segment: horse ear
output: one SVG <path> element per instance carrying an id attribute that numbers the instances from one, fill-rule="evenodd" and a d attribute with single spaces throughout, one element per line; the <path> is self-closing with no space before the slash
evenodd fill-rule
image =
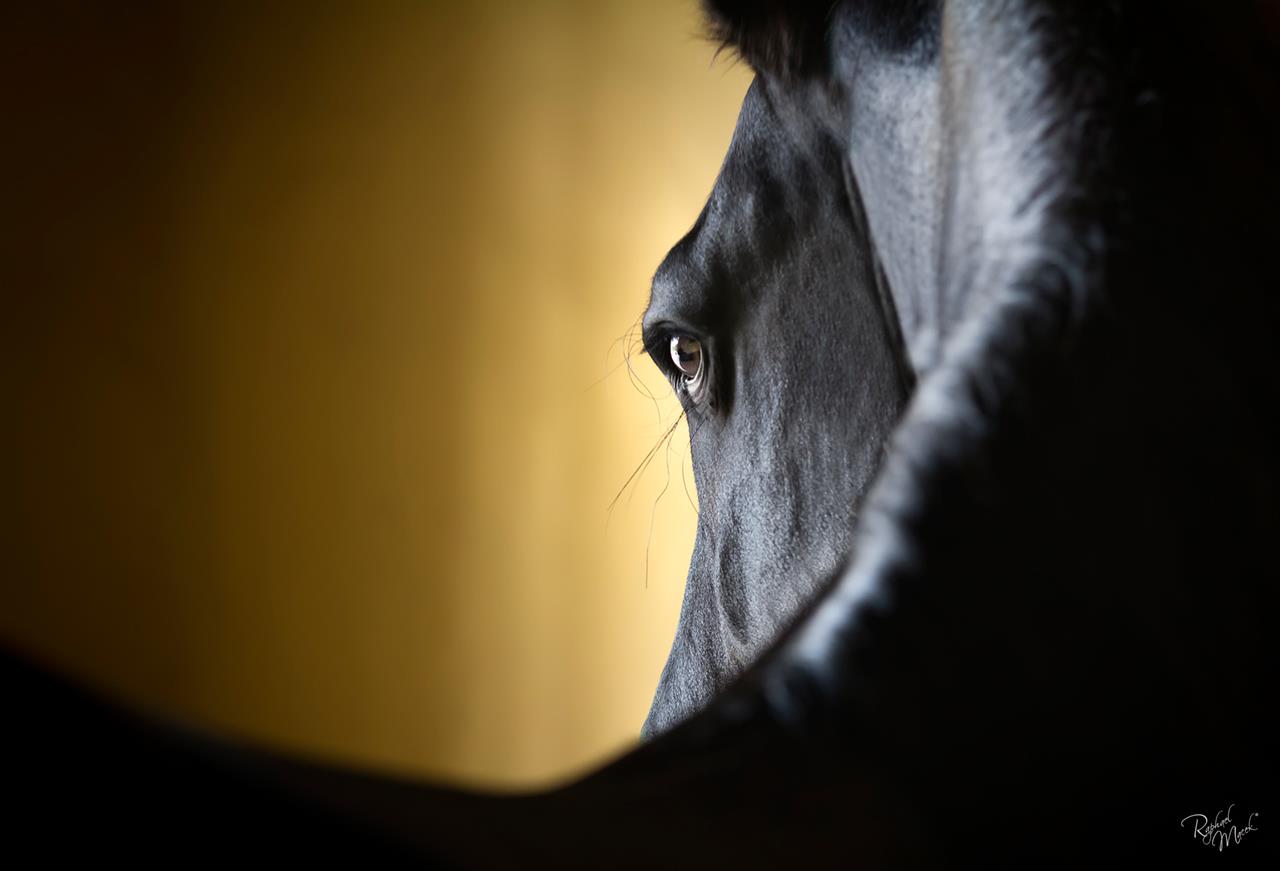
<path id="1" fill-rule="evenodd" d="M 821 71 L 827 63 L 826 34 L 832 8 L 837 4 L 831 0 L 702 0 L 710 35 L 724 47 L 732 48 L 757 71 L 784 76 L 811 76 Z"/>

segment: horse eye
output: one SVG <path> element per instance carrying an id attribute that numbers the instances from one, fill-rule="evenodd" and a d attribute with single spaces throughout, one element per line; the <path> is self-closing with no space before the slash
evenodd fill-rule
<path id="1" fill-rule="evenodd" d="M 686 384 L 694 382 L 699 378 L 702 370 L 702 349 L 701 344 L 698 340 L 688 336 L 676 335 L 670 339 L 670 351 L 672 360 L 676 366 L 683 374 Z"/>

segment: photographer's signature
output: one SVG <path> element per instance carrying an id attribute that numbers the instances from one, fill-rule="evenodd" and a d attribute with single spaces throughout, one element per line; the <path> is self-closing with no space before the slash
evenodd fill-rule
<path id="1" fill-rule="evenodd" d="M 1190 821 L 1193 837 L 1206 846 L 1215 847 L 1221 852 L 1228 847 L 1240 844 L 1247 834 L 1258 830 L 1254 823 L 1259 814 L 1251 813 L 1243 826 L 1235 826 L 1231 815 L 1235 805 L 1231 803 L 1225 811 L 1219 811 L 1211 823 L 1208 816 L 1199 813 L 1189 815 L 1182 820 L 1180 825 L 1185 829 Z"/>

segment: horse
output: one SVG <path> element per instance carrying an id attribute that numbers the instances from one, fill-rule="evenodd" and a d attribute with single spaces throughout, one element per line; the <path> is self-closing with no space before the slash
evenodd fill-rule
<path id="1" fill-rule="evenodd" d="M 875 793 L 925 830 L 929 863 L 1045 860 L 1044 844 L 1066 857 L 1072 829 L 1088 829 L 1091 844 L 1137 857 L 1188 860 L 1163 832 L 1204 794 L 1246 794 L 1261 803 L 1277 771 L 1267 737 L 1277 724 L 1260 692 L 1276 675 L 1277 649 L 1266 629 L 1276 612 L 1276 567 L 1268 552 L 1277 520 L 1274 422 L 1259 410 L 1276 398 L 1276 279 L 1264 256 L 1278 236 L 1267 202 L 1275 193 L 1275 69 L 1257 63 L 1274 33 L 1243 9 L 1212 14 L 1182 5 L 1087 6 L 1053 2 L 873 3 L 708 3 L 714 32 L 751 64 L 785 128 L 800 139 L 819 129 L 842 144 L 849 208 L 864 215 L 877 286 L 913 391 L 855 525 L 848 567 L 745 680 L 770 714 L 798 729 L 838 729 L 840 753 L 854 755 L 850 777 L 877 769 Z M 681 682 L 679 665 L 668 665 L 654 711 L 670 720 L 667 681 Z M 973 809 L 999 808 L 1003 833 L 995 839 Z M 1190 72 L 1183 59 L 1192 47 L 1211 62 Z M 831 738 L 813 742 L 838 757 Z"/>
<path id="2" fill-rule="evenodd" d="M 672 380 L 688 417 L 702 513 L 678 632 L 638 749 L 581 780 L 547 793 L 506 799 L 380 779 L 141 727 L 22 665 L 9 667 L 23 703 L 10 723 L 19 789 L 46 799 L 80 789 L 81 812 L 27 811 L 17 831 L 75 834 L 54 843 L 93 852 L 124 818 L 150 822 L 125 849 L 157 861 L 199 843 L 226 857 L 265 837 L 276 857 L 333 856 L 467 868 L 549 861 L 570 867 L 857 862 L 870 866 L 1075 864 L 1094 858 L 1190 865 L 1207 847 L 1243 861 L 1273 862 L 1277 716 L 1268 694 L 1277 673 L 1277 569 L 1269 551 L 1280 521 L 1277 463 L 1276 218 L 1274 29 L 1263 8 L 1009 0 L 784 2 L 707 2 L 712 32 L 756 70 L 725 165 L 701 218 L 659 268 L 644 321 L 645 348 Z"/>

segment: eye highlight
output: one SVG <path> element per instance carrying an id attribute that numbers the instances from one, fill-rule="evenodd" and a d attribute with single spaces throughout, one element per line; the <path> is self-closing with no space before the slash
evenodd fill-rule
<path id="1" fill-rule="evenodd" d="M 694 381 L 700 378 L 703 366 L 702 349 L 701 343 L 692 337 L 681 335 L 673 335 L 670 340 L 670 352 L 672 361 L 683 376 L 686 383 Z"/>
<path id="2" fill-rule="evenodd" d="M 698 339 L 686 334 L 674 333 L 669 336 L 668 345 L 670 360 L 674 367 L 678 389 L 683 391 L 688 398 L 696 403 L 700 403 L 704 398 L 707 379 L 708 359 L 703 343 Z"/>

